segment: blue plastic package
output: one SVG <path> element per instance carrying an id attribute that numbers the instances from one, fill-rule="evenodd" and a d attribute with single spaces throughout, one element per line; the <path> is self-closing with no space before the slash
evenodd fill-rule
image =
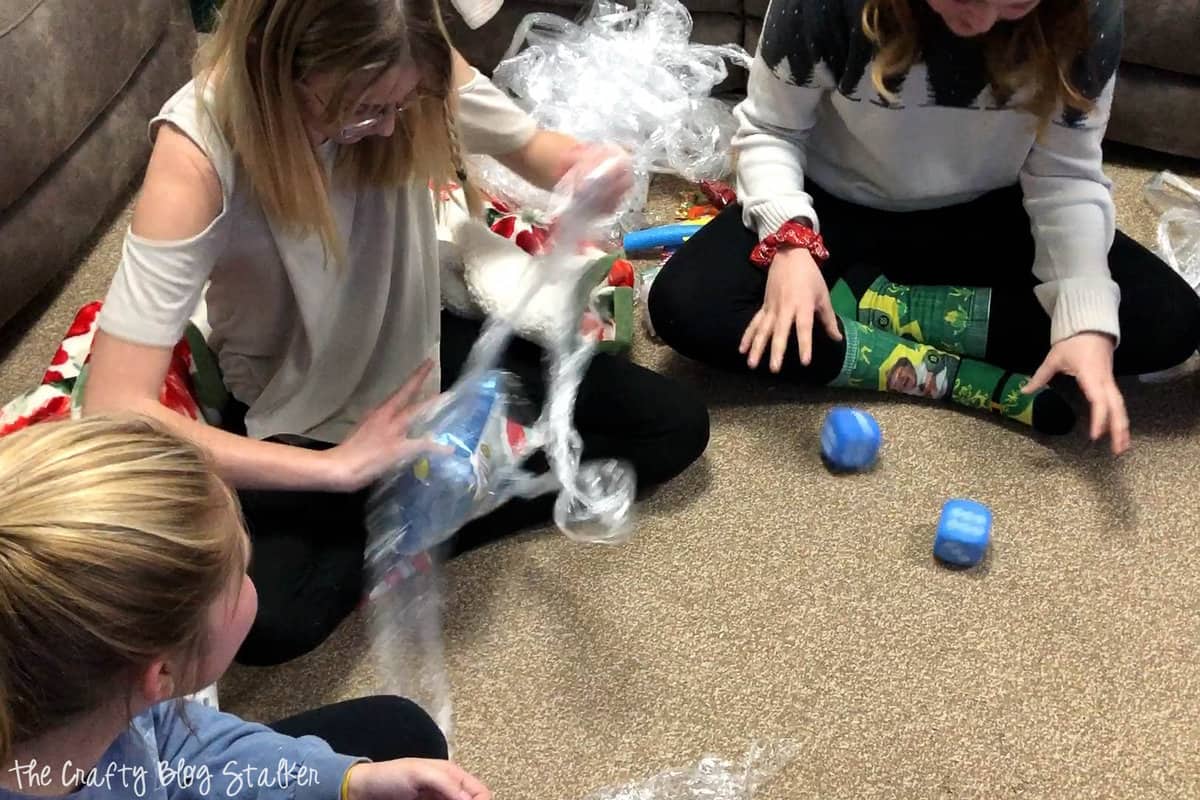
<path id="1" fill-rule="evenodd" d="M 511 390 L 512 377 L 495 369 L 482 374 L 478 380 L 458 386 L 460 390 L 424 424 L 434 442 L 453 449 L 450 453 L 428 453 L 404 465 L 377 486 L 367 504 L 367 529 L 391 532 L 390 536 L 374 538 L 366 556 L 371 563 L 377 559 L 417 555 L 441 544 L 470 519 L 490 511 L 494 504 L 489 502 L 504 469 L 517 465 L 522 457 L 523 428 L 506 419 L 507 398 Z"/>

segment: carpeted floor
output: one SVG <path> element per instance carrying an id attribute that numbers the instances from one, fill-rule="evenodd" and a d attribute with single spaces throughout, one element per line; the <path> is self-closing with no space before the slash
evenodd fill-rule
<path id="1" fill-rule="evenodd" d="M 1050 441 L 984 417 L 876 396 L 853 397 L 876 414 L 885 432 L 884 461 L 871 476 L 832 477 L 819 464 L 816 439 L 823 412 L 848 395 L 748 385 L 695 367 L 642 343 L 637 358 L 702 386 L 713 406 L 714 435 L 707 459 L 644 504 L 637 538 L 617 550 L 579 546 L 554 533 L 533 533 L 472 554 L 447 566 L 447 652 L 456 705 L 458 758 L 505 798 L 581 798 L 597 787 L 692 761 L 707 751 L 736 756 L 755 737 L 791 737 L 802 755 L 760 798 L 1200 798 L 1200 584 L 1195 465 L 1200 459 L 1196 377 L 1161 386 L 1127 385 L 1135 448 L 1118 462 L 1079 435 Z M 220 687 L 224 708 L 267 720 L 317 704 L 390 688 L 390 680 L 365 657 L 365 625 L 355 616 L 319 652 L 279 669 L 231 671 Z M 75 307 L 101 294 L 119 253 L 122 216 L 68 279 L 0 337 L 0 396 L 8 397 L 38 377 Z M 990 503 L 997 520 L 989 562 L 976 571 L 952 572 L 933 565 L 928 550 L 941 501 L 956 495 Z M 1169 162 L 1123 152 L 1112 166 L 1121 226 L 1142 241 L 1152 240 L 1154 220 L 1139 194 L 1146 175 Z M 670 213 L 679 186 L 661 182 L 655 195 L 658 214 Z M 1195 180 L 1200 165 L 1168 164 Z"/>

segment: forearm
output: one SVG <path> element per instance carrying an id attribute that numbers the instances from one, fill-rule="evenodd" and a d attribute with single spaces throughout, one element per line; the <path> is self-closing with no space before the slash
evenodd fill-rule
<path id="1" fill-rule="evenodd" d="M 545 190 L 552 190 L 565 175 L 571 164 L 570 152 L 579 145 L 579 141 L 568 135 L 552 131 L 538 130 L 523 147 L 510 153 L 496 156 L 497 160 L 509 169 L 530 183 Z"/>
<path id="2" fill-rule="evenodd" d="M 85 403 L 85 413 L 89 415 L 106 414 L 139 414 L 156 420 L 177 435 L 194 443 L 209 453 L 220 476 L 233 487 L 241 489 L 307 490 L 334 490 L 336 481 L 328 458 L 324 453 L 304 448 L 256 440 L 228 432 L 181 415 L 151 398 L 129 398 L 106 402 L 89 399 Z"/>

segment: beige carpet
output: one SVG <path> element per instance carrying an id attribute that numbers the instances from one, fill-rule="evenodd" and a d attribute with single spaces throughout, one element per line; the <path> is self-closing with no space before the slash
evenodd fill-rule
<path id="1" fill-rule="evenodd" d="M 458 757 L 505 798 L 575 799 L 606 783 L 640 777 L 711 751 L 733 756 L 756 737 L 791 737 L 801 744 L 801 756 L 761 798 L 1200 798 L 1200 594 L 1197 491 L 1200 433 L 1195 378 L 1155 388 L 1128 385 L 1135 448 L 1118 462 L 1080 436 L 1042 440 L 1018 428 L 938 407 L 858 395 L 884 426 L 886 447 L 880 469 L 870 476 L 833 478 L 816 455 L 818 426 L 827 407 L 848 395 L 744 386 L 642 344 L 638 358 L 701 385 L 714 406 L 714 435 L 707 459 L 643 505 L 638 537 L 618 550 L 579 546 L 554 533 L 531 534 L 472 554 L 448 566 L 447 644 L 456 703 Z M 391 686 L 364 656 L 364 624 L 354 617 L 318 653 L 280 669 L 231 671 L 220 687 L 224 707 L 263 720 Z M 0 395 L 7 396 L 38 377 L 74 307 L 100 294 L 118 256 L 121 218 L 74 274 L 0 341 Z M 933 565 L 928 551 L 940 503 L 953 495 L 990 503 L 997 517 L 990 561 L 974 572 L 951 572 Z M 1148 171 L 1168 163 L 1123 152 L 1113 166 L 1121 226 L 1144 242 L 1152 238 L 1153 220 L 1139 193 Z M 660 183 L 657 208 L 670 208 L 677 186 Z M 1197 179 L 1200 165 L 1169 165 Z"/>

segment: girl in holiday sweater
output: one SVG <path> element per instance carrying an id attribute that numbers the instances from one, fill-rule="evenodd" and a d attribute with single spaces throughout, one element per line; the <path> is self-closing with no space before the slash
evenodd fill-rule
<path id="1" fill-rule="evenodd" d="M 1129 446 L 1128 418 L 1114 376 L 1163 370 L 1187 359 L 1200 344 L 1200 298 L 1160 260 L 1115 229 L 1110 186 L 1102 171 L 1101 144 L 1109 114 L 1122 34 L 1121 0 L 773 0 L 766 17 L 735 139 L 740 202 L 698 233 L 669 262 L 649 291 L 649 312 L 659 337 L 686 356 L 733 369 L 768 369 L 792 381 L 929 394 L 918 383 L 888 380 L 889 370 L 903 357 L 914 365 L 936 363 L 948 380 L 947 401 L 992 410 L 1050 432 L 1065 432 L 1073 421 L 1069 408 L 1045 386 L 1057 372 L 1074 376 L 1090 404 L 1092 439 L 1108 434 L 1115 454 Z"/>
<path id="2" fill-rule="evenodd" d="M 265 800 L 486 800 L 491 796 L 479 781 L 446 760 L 446 742 L 431 719 L 415 705 L 395 697 L 371 697 L 314 710 L 269 726 L 252 724 L 180 697 L 215 681 L 226 670 L 256 615 L 256 587 L 245 574 L 251 551 L 234 494 L 214 475 L 202 450 L 149 421 L 94 419 L 39 425 L 0 440 L 0 674 L 0 799 L 71 796 L 82 800 L 228 797 Z"/>
<path id="3" fill-rule="evenodd" d="M 154 148 L 115 279 L 100 314 L 84 401 L 85 414 L 137 410 L 209 449 L 222 476 L 237 488 L 258 556 L 252 568 L 260 597 L 259 615 L 238 657 L 243 663 L 271 665 L 315 648 L 358 603 L 362 593 L 365 486 L 422 446 L 405 435 L 415 405 L 454 382 L 479 331 L 478 324 L 441 311 L 435 213 L 428 184 L 465 180 L 461 150 L 491 154 L 535 184 L 551 188 L 572 169 L 584 169 L 613 154 L 537 128 L 533 121 L 450 48 L 435 0 L 226 0 L 216 30 L 199 54 L 196 77 L 167 102 L 150 127 Z M 620 358 L 598 356 L 580 386 L 575 417 L 586 457 L 627 458 L 644 486 L 670 479 L 698 457 L 708 441 L 708 413 L 697 393 Z M 234 402 L 225 412 L 224 430 L 191 422 L 163 408 L 156 400 L 172 351 L 206 286 L 210 339 Z M 553 498 L 511 503 L 460 532 L 459 547 L 549 519 Z M 518 374 L 535 403 L 542 393 L 542 353 L 530 343 L 517 342 L 503 365 Z M 628 179 L 611 187 L 618 196 Z"/>

